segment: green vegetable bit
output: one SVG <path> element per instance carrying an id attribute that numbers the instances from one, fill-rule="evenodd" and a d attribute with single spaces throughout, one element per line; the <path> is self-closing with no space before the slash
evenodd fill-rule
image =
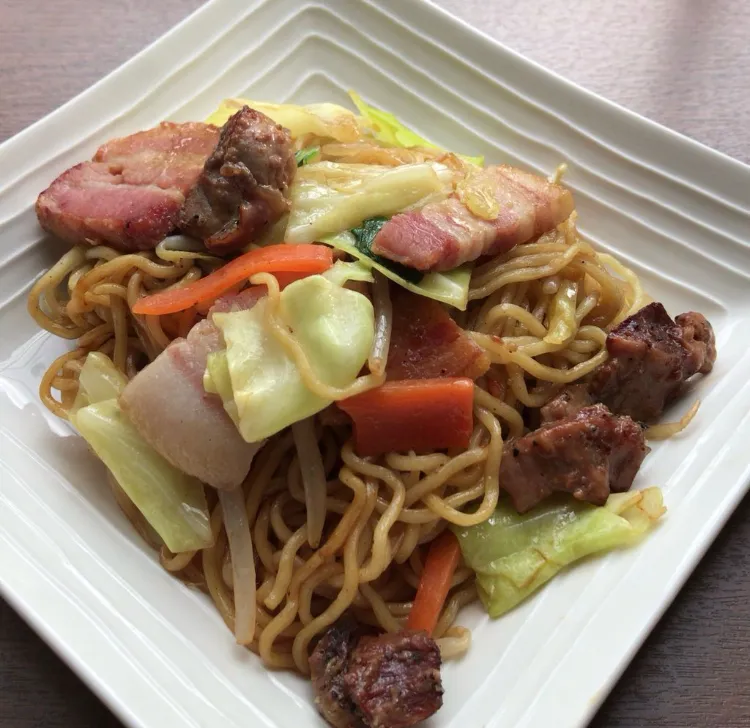
<path id="1" fill-rule="evenodd" d="M 320 151 L 320 146 L 312 146 L 310 147 L 303 148 L 294 153 L 297 167 L 301 167 L 314 161 L 315 161 Z"/>
<path id="2" fill-rule="evenodd" d="M 414 284 L 419 283 L 424 276 L 421 272 L 407 266 L 389 260 L 372 252 L 372 245 L 375 237 L 389 218 L 383 217 L 373 217 L 363 221 L 360 226 L 351 230 L 356 242 L 355 247 L 362 253 L 407 281 Z"/>
<path id="3" fill-rule="evenodd" d="M 454 528 L 466 563 L 476 574 L 479 595 L 490 617 L 498 617 L 510 610 L 551 579 L 566 566 L 582 558 L 619 547 L 626 547 L 639 541 L 665 511 L 660 490 L 653 487 L 640 491 L 612 494 L 602 508 L 564 498 L 552 498 L 525 514 L 518 514 L 507 501 L 501 501 L 493 515 L 484 523 L 464 528 Z"/>

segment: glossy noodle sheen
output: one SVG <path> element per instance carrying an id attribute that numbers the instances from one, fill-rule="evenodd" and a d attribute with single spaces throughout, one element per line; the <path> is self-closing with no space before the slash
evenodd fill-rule
<path id="1" fill-rule="evenodd" d="M 525 410 L 540 408 L 566 384 L 586 375 L 606 359 L 606 331 L 648 302 L 635 275 L 611 257 L 596 252 L 575 230 L 575 214 L 552 232 L 477 266 L 472 277 L 467 311 L 451 313 L 489 355 L 493 366 L 476 384 L 474 429 L 466 451 L 419 454 L 395 452 L 372 458 L 360 458 L 353 450 L 350 427 L 317 415 L 297 430 L 297 445 L 289 428 L 272 437 L 256 457 L 241 491 L 256 557 L 255 629 L 249 646 L 269 667 L 292 668 L 307 675 L 311 642 L 348 609 L 361 621 L 394 633 L 404 627 L 421 573 L 426 545 L 451 524 L 466 525 L 482 522 L 495 510 L 499 491 L 498 476 L 505 438 L 523 434 Z M 78 342 L 78 348 L 56 360 L 42 379 L 41 400 L 63 418 L 75 399 L 82 362 L 90 350 L 107 353 L 129 378 L 207 312 L 199 309 L 158 317 L 135 317 L 130 309 L 142 295 L 171 286 L 182 286 L 210 272 L 217 263 L 171 249 L 162 261 L 156 253 L 122 254 L 105 247 L 78 247 L 70 251 L 33 287 L 28 310 L 42 328 Z M 263 273 L 251 281 L 268 286 L 267 326 L 297 365 L 307 388 L 327 399 L 339 400 L 383 383 L 391 314 L 383 279 L 374 288 L 380 340 L 371 358 L 372 372 L 361 376 L 344 392 L 317 379 L 299 344 L 279 316 L 279 288 L 274 277 Z M 213 546 L 200 552 L 172 554 L 160 546 L 160 561 L 166 569 L 209 593 L 230 629 L 235 629 L 234 575 L 221 506 L 211 490 Z M 469 647 L 470 632 L 454 623 L 460 608 L 476 598 L 473 573 L 460 564 L 434 634 L 445 658 L 461 655 Z M 120 493 L 117 501 L 145 539 L 159 547 L 157 538 Z M 306 520 L 309 506 L 319 511 L 311 524 Z M 300 470 L 300 447 L 305 460 L 306 478 Z"/>

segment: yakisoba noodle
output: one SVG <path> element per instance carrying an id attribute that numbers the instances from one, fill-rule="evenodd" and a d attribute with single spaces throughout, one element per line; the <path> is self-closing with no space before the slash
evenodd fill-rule
<path id="1" fill-rule="evenodd" d="M 361 458 L 352 449 L 349 427 L 316 419 L 309 432 L 295 435 L 318 443 L 328 486 L 323 510 L 330 527 L 316 548 L 322 525 L 309 523 L 296 440 L 289 428 L 274 436 L 257 455 L 241 491 L 257 557 L 256 630 L 250 646 L 269 667 L 292 668 L 306 675 L 311 642 L 348 609 L 361 621 L 394 633 L 404 626 L 423 566 L 424 546 L 451 524 L 468 525 L 484 522 L 498 505 L 498 477 L 504 438 L 522 435 L 524 409 L 541 407 L 564 385 L 585 376 L 606 359 L 606 331 L 648 302 L 636 275 L 609 256 L 597 252 L 577 234 L 574 215 L 555 230 L 475 268 L 471 282 L 468 310 L 455 316 L 491 358 L 492 365 L 475 389 L 475 427 L 466 451 L 428 454 L 391 453 L 377 458 Z M 182 253 L 159 246 L 156 252 L 124 255 L 105 247 L 74 247 L 32 288 L 28 308 L 40 327 L 78 343 L 78 349 L 55 360 L 41 381 L 40 396 L 51 411 L 64 417 L 76 396 L 78 375 L 87 352 L 104 351 L 129 378 L 162 351 L 174 338 L 185 335 L 196 320 L 196 313 L 141 317 L 131 314 L 132 305 L 146 293 L 195 281 L 217 264 L 195 253 Z M 117 501 L 143 537 L 160 551 L 160 562 L 168 571 L 208 592 L 229 628 L 234 629 L 233 572 L 220 504 L 207 488 L 215 543 L 201 552 L 170 554 L 122 492 Z M 341 399 L 383 382 L 390 314 L 381 283 L 375 282 L 377 349 L 370 358 L 370 372 L 344 391 L 331 387 L 318 379 L 279 311 L 279 288 L 274 277 L 263 273 L 251 282 L 267 285 L 266 325 L 295 362 L 307 388 L 326 399 Z M 434 633 L 445 659 L 465 652 L 470 643 L 470 631 L 454 624 L 461 607 L 476 598 L 473 572 L 459 566 Z M 562 285 L 574 294 L 574 310 L 561 323 L 572 334 L 562 343 L 550 342 L 555 297 Z"/>

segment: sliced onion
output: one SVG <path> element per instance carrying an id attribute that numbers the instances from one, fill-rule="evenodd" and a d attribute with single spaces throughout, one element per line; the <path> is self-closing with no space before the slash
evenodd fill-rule
<path id="1" fill-rule="evenodd" d="M 314 419 L 310 417 L 292 424 L 292 431 L 299 461 L 305 494 L 307 521 L 308 543 L 313 548 L 318 548 L 322 535 L 326 512 L 327 482 L 322 457 L 315 432 Z"/>
<path id="2" fill-rule="evenodd" d="M 221 258 L 211 254 L 205 247 L 202 241 L 183 235 L 174 235 L 166 238 L 157 245 L 155 251 L 156 256 L 162 260 L 178 264 L 181 260 L 188 259 L 194 260 L 198 259 L 218 263 L 222 262 Z"/>
<path id="3" fill-rule="evenodd" d="M 368 361 L 369 368 L 372 373 L 379 376 L 384 373 L 389 351 L 392 328 L 392 304 L 390 299 L 387 279 L 377 271 L 373 270 L 374 281 L 373 288 L 373 300 L 375 316 L 375 333 L 372 347 Z"/>
<path id="4" fill-rule="evenodd" d="M 229 491 L 218 490 L 231 557 L 235 607 L 235 637 L 238 644 L 249 645 L 254 637 L 256 622 L 256 576 L 252 541 L 243 492 L 241 488 Z"/>
<path id="5" fill-rule="evenodd" d="M 700 405 L 700 400 L 696 400 L 686 414 L 677 422 L 655 424 L 645 429 L 644 435 L 647 440 L 665 440 L 677 434 L 685 429 L 693 419 L 697 413 Z"/>

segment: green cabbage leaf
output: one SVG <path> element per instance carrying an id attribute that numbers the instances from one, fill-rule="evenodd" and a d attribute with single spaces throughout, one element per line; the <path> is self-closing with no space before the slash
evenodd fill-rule
<path id="1" fill-rule="evenodd" d="M 422 137 L 399 121 L 395 115 L 368 104 L 355 91 L 349 91 L 349 95 L 363 118 L 366 126 L 374 138 L 385 145 L 405 148 L 416 147 L 439 148 L 433 143 Z M 474 156 L 458 155 L 467 161 L 479 166 L 484 164 L 484 156 Z"/>
<path id="2" fill-rule="evenodd" d="M 404 165 L 397 167 L 327 162 L 317 162 L 298 168 L 291 190 L 292 207 L 284 239 L 290 243 L 306 243 L 318 241 L 321 237 L 350 230 L 369 218 L 380 216 L 388 217 L 411 208 L 420 208 L 426 204 L 444 199 L 452 192 L 453 173 L 444 165 L 434 162 Z"/>
<path id="3" fill-rule="evenodd" d="M 261 441 L 295 422 L 315 414 L 332 402 L 307 389 L 294 360 L 265 324 L 268 300 L 264 297 L 250 310 L 216 314 L 212 319 L 222 332 L 226 349 L 211 356 L 204 379 L 204 387 L 221 395 L 228 413 L 233 416 L 243 438 L 249 442 Z M 326 274 L 310 276 L 287 286 L 281 294 L 279 315 L 304 352 L 315 375 L 330 387 L 343 388 L 353 383 L 367 360 L 374 337 L 374 314 L 372 305 L 365 295 L 342 287 L 346 280 L 372 280 L 369 270 L 358 264 L 337 263 Z"/>
<path id="4" fill-rule="evenodd" d="M 339 234 L 322 237 L 319 241 L 347 253 L 358 260 L 365 266 L 375 269 L 394 282 L 413 293 L 437 300 L 460 310 L 465 310 L 468 302 L 468 295 L 472 269 L 471 264 L 467 264 L 446 272 L 431 272 L 416 279 L 410 275 L 407 279 L 402 273 L 404 266 L 396 266 L 380 257 L 374 257 L 359 246 L 355 237 L 349 230 Z"/>
<path id="5" fill-rule="evenodd" d="M 118 484 L 173 553 L 196 550 L 210 546 L 213 542 L 209 513 L 202 483 L 174 467 L 153 449 L 138 433 L 118 404 L 117 398 L 126 384 L 126 379 L 102 353 L 90 353 L 80 373 L 79 393 L 69 416 L 72 424 L 110 471 Z"/>
<path id="6" fill-rule="evenodd" d="M 275 122 L 288 129 L 293 139 L 304 137 L 312 137 L 320 139 L 331 139 L 341 142 L 356 142 L 362 135 L 359 118 L 350 110 L 332 103 L 323 103 L 303 105 L 289 104 L 281 104 L 237 98 L 227 98 L 220 105 L 205 121 L 220 127 L 234 114 L 246 105 L 251 108 L 263 113 Z"/>
<path id="7" fill-rule="evenodd" d="M 552 578 L 564 567 L 586 556 L 637 543 L 665 511 L 660 490 L 654 487 L 640 491 L 612 494 L 604 507 L 596 507 L 575 501 L 551 499 L 526 514 L 518 514 L 508 502 L 502 503 L 488 520 L 475 526 L 455 529 L 466 564 L 475 571 L 480 598 L 491 617 L 498 617 L 510 610 Z"/>

